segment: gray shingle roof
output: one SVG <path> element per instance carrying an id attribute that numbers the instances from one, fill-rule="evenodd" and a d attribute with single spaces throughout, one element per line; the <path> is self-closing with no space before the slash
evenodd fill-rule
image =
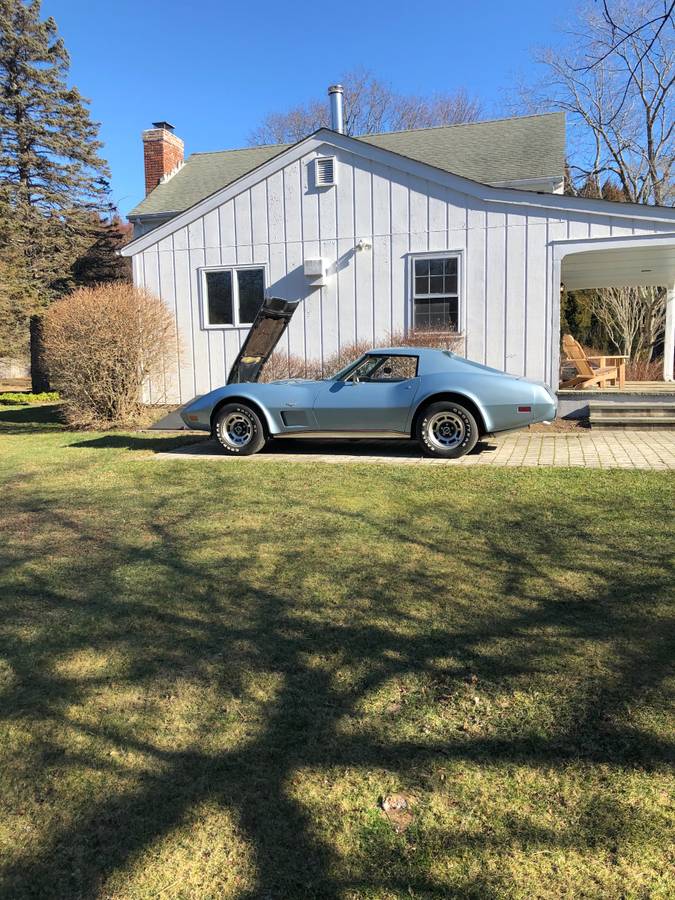
<path id="1" fill-rule="evenodd" d="M 458 125 L 361 136 L 361 140 L 478 182 L 490 184 L 544 177 L 562 177 L 564 173 L 565 155 L 565 114 L 563 112 Z"/>
<path id="2" fill-rule="evenodd" d="M 361 136 L 360 140 L 467 178 L 487 184 L 544 177 L 563 177 L 565 156 L 565 117 L 563 112 L 466 124 Z M 130 212 L 129 216 L 177 214 L 226 186 L 288 148 L 292 144 L 283 144 L 207 153 L 197 153 L 190 156 L 183 167 L 165 183 L 159 185 Z"/>

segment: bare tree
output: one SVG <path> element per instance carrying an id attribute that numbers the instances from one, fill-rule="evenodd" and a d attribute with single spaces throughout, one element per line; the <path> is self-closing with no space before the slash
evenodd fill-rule
<path id="1" fill-rule="evenodd" d="M 478 120 L 481 113 L 480 103 L 463 89 L 453 93 L 440 93 L 428 97 L 398 94 L 385 82 L 366 69 L 357 69 L 345 74 L 342 80 L 344 87 L 345 132 L 354 135 L 464 123 Z M 331 126 L 327 99 L 314 100 L 281 113 L 271 113 L 249 137 L 249 144 L 255 145 L 296 142 L 320 128 Z"/>
<path id="2" fill-rule="evenodd" d="M 654 44 L 661 34 L 669 25 L 672 29 L 675 12 L 675 0 L 664 0 L 660 3 L 652 5 L 650 9 L 645 8 L 644 18 L 635 17 L 631 22 L 629 30 L 615 15 L 615 4 L 606 0 L 602 0 L 602 16 L 604 20 L 610 27 L 612 40 L 608 48 L 594 60 L 588 64 L 588 68 L 597 66 L 610 54 L 617 51 L 633 37 L 642 33 L 647 33 L 647 40 L 641 53 L 637 56 L 626 77 L 626 85 L 622 102 L 625 102 L 631 80 L 636 75 L 639 64 L 644 60 Z"/>
<path id="3" fill-rule="evenodd" d="M 547 76 L 543 84 L 527 93 L 528 108 L 559 108 L 569 113 L 573 131 L 569 173 L 575 185 L 599 184 L 608 177 L 616 181 L 625 200 L 640 203 L 670 204 L 674 198 L 673 165 L 675 157 L 675 112 L 673 106 L 673 87 L 675 83 L 675 57 L 672 18 L 662 0 L 621 0 L 613 5 L 608 19 L 606 3 L 601 6 L 588 0 L 575 25 L 566 31 L 566 46 L 542 50 L 537 57 L 547 68 Z M 658 11 L 666 8 L 666 22 Z"/>
<path id="4" fill-rule="evenodd" d="M 665 325 L 666 293 L 664 289 L 652 287 L 623 287 L 621 288 L 604 288 L 594 293 L 591 303 L 591 309 L 617 351 L 628 356 L 634 361 L 651 362 L 656 342 L 662 334 Z"/>

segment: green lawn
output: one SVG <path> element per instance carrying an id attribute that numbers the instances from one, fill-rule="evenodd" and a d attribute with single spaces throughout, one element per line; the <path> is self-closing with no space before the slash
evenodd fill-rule
<path id="1" fill-rule="evenodd" d="M 664 898 L 673 896 L 673 644 L 673 475 L 630 471 L 533 470 L 154 459 L 153 452 L 181 441 L 161 436 L 76 434 L 55 426 L 50 406 L 0 410 L 1 541 L 0 546 L 0 858 L 3 898 L 453 898 Z M 393 792 L 406 796 L 413 816 L 398 829 L 377 804 Z"/>

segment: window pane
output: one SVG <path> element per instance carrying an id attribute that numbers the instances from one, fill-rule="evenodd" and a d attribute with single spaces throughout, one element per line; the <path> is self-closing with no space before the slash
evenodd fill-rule
<path id="1" fill-rule="evenodd" d="M 428 301 L 424 300 L 415 300 L 414 307 L 414 325 L 415 329 L 424 330 L 428 329 L 429 325 L 428 308 Z"/>
<path id="2" fill-rule="evenodd" d="M 458 261 L 456 257 L 440 257 L 415 260 L 414 296 L 420 296 L 454 294 L 458 293 Z"/>
<path id="3" fill-rule="evenodd" d="M 416 374 L 417 364 L 417 357 L 395 355 L 385 359 L 382 364 L 373 373 L 371 377 L 371 381 L 399 381 L 414 378 Z"/>
<path id="4" fill-rule="evenodd" d="M 448 321 L 448 305 L 447 300 L 434 300 L 429 302 L 429 320 L 431 328 L 442 328 L 446 326 Z"/>
<path id="5" fill-rule="evenodd" d="M 264 269 L 242 269 L 237 271 L 239 295 L 239 323 L 251 324 L 264 300 Z"/>
<path id="6" fill-rule="evenodd" d="M 448 325 L 451 331 L 459 332 L 459 321 L 458 312 L 459 304 L 457 298 L 452 298 L 449 302 L 449 318 Z"/>
<path id="7" fill-rule="evenodd" d="M 429 294 L 429 281 L 428 277 L 424 276 L 425 277 L 415 277 L 415 294 L 420 295 Z"/>
<path id="8" fill-rule="evenodd" d="M 369 356 L 353 371 L 350 377 L 365 383 L 388 381 L 400 381 L 415 377 L 417 368 L 417 357 L 395 355 L 390 357 L 374 356 Z"/>
<path id="9" fill-rule="evenodd" d="M 457 298 L 446 297 L 429 300 L 415 300 L 414 311 L 414 327 L 419 330 L 435 330 L 458 331 L 458 302 Z"/>
<path id="10" fill-rule="evenodd" d="M 212 271 L 206 273 L 207 306 L 208 318 L 208 324 L 215 325 L 229 325 L 234 324 L 233 315 L 232 290 L 232 273 L 228 271 Z"/>
<path id="11" fill-rule="evenodd" d="M 365 379 L 369 378 L 372 372 L 380 365 L 381 357 L 375 356 L 367 356 L 351 373 L 350 378 L 355 379 Z"/>
<path id="12" fill-rule="evenodd" d="M 457 275 L 455 274 L 453 275 L 446 275 L 443 280 L 444 286 L 443 292 L 448 294 L 452 294 L 457 293 Z"/>

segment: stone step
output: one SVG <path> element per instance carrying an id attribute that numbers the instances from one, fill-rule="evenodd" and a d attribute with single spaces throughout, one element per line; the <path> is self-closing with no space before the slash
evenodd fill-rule
<path id="1" fill-rule="evenodd" d="M 633 418 L 643 417 L 648 418 L 670 418 L 675 417 L 675 403 L 622 402 L 611 403 L 599 401 L 589 401 L 589 413 L 591 419 L 600 416 L 607 418 L 611 417 L 623 419 L 627 416 Z"/>
<path id="2" fill-rule="evenodd" d="M 600 415 L 596 414 L 589 417 L 589 423 L 591 428 L 640 429 L 675 429 L 675 416 L 635 416 L 625 415 L 621 417 Z"/>

